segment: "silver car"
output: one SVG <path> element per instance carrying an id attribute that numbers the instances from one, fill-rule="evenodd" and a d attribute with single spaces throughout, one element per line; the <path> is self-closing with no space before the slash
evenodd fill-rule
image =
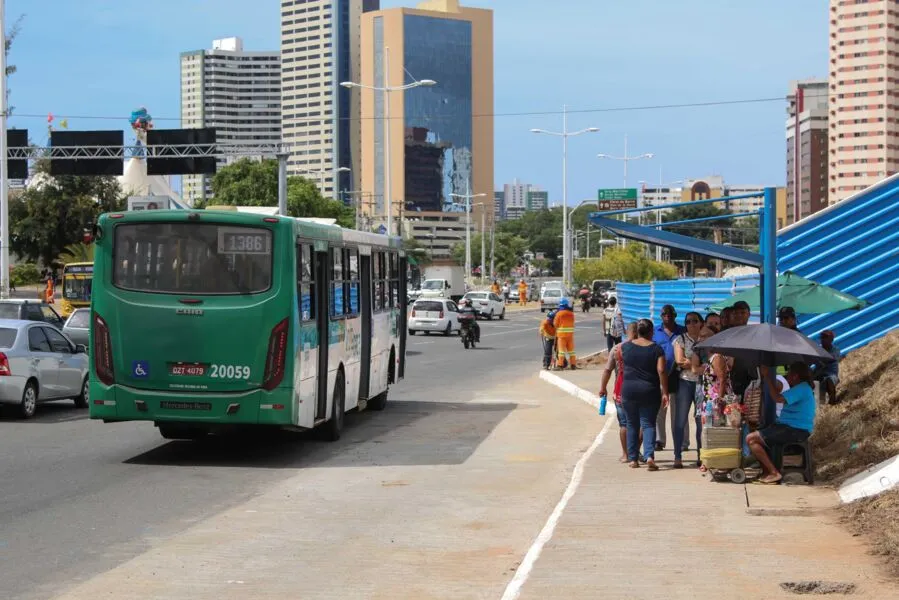
<path id="1" fill-rule="evenodd" d="M 0 319 L 0 404 L 15 405 L 22 419 L 34 416 L 38 402 L 72 398 L 78 408 L 88 407 L 89 391 L 88 383 L 89 361 L 85 346 L 75 344 L 57 329 L 49 324 L 31 321 Z"/>
<path id="2" fill-rule="evenodd" d="M 74 310 L 66 321 L 62 329 L 63 333 L 75 344 L 82 344 L 87 348 L 89 344 L 89 336 L 90 308 L 79 308 Z"/>

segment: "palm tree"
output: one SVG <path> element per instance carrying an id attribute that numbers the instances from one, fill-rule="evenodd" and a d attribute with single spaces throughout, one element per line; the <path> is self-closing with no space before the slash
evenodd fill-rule
<path id="1" fill-rule="evenodd" d="M 64 264 L 83 262 L 94 262 L 94 244 L 74 243 L 66 246 L 56 260 Z"/>

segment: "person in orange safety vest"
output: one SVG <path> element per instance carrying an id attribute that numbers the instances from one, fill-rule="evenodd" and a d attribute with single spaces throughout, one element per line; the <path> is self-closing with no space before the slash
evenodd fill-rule
<path id="1" fill-rule="evenodd" d="M 519 303 L 521 306 L 525 306 L 527 302 L 527 297 L 528 287 L 525 281 L 522 279 L 518 286 L 519 299 Z"/>
<path id="2" fill-rule="evenodd" d="M 549 369 L 552 365 L 552 356 L 555 350 L 555 344 L 556 330 L 554 324 L 555 311 L 551 311 L 542 322 L 540 328 L 540 336 L 543 346 L 543 369 Z"/>
<path id="3" fill-rule="evenodd" d="M 556 331 L 556 340 L 558 351 L 557 368 L 562 369 L 568 367 L 574 371 L 576 368 L 576 360 L 574 338 L 574 334 L 575 316 L 568 298 L 562 298 L 559 304 L 559 308 L 553 321 Z"/>

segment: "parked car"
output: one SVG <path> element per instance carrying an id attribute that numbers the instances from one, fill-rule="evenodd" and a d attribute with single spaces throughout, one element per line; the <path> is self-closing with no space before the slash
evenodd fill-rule
<path id="1" fill-rule="evenodd" d="M 458 307 L 452 300 L 441 298 L 435 299 L 419 299 L 413 304 L 408 323 L 408 330 L 410 335 L 414 335 L 420 331 L 427 333 L 438 332 L 448 335 L 461 330 L 461 326 L 458 320 Z"/>
<path id="2" fill-rule="evenodd" d="M 563 290 L 559 288 L 551 288 L 544 289 L 540 299 L 541 307 L 541 312 L 545 312 L 548 310 L 557 309 L 561 300 L 563 297 Z"/>
<path id="3" fill-rule="evenodd" d="M 24 320 L 0 319 L 0 404 L 15 405 L 22 419 L 34 416 L 38 403 L 53 400 L 73 398 L 77 407 L 86 408 L 89 402 L 89 388 L 88 383 L 89 361 L 86 346 L 75 344 L 56 328 L 45 323 Z"/>
<path id="4" fill-rule="evenodd" d="M 490 292 L 481 291 L 483 292 L 470 292 L 465 294 L 464 298 L 470 301 L 473 307 L 478 313 L 481 316 L 491 319 L 495 316 L 502 320 L 505 316 L 505 305 L 502 299 L 498 296 Z"/>
<path id="5" fill-rule="evenodd" d="M 48 323 L 61 330 L 65 321 L 56 310 L 53 306 L 42 301 L 37 300 L 17 299 L 7 299 L 5 300 L 0 300 L 0 319 L 6 319 L 36 321 Z"/>
<path id="6" fill-rule="evenodd" d="M 76 344 L 83 344 L 86 348 L 89 343 L 90 319 L 90 308 L 78 308 L 72 312 L 62 328 L 62 332 L 68 336 L 70 340 Z"/>

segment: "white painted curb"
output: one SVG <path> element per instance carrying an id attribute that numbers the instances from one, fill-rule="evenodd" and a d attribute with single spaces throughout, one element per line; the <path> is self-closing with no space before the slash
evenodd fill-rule
<path id="1" fill-rule="evenodd" d="M 573 383 L 544 369 L 540 374 L 541 379 L 559 388 L 565 392 L 589 404 L 598 410 L 600 405 L 600 397 L 586 390 L 579 387 Z"/>

